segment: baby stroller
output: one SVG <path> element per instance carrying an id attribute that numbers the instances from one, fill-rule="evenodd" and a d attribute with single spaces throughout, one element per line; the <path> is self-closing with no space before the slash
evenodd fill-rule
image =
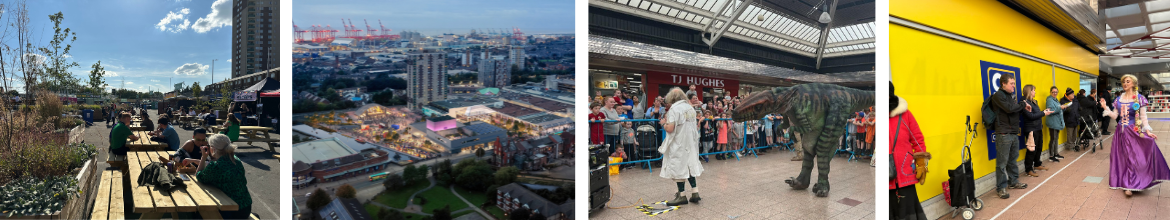
<path id="1" fill-rule="evenodd" d="M 1083 149 L 1087 148 L 1090 149 L 1091 153 L 1095 153 L 1097 148 L 1103 148 L 1103 139 L 1100 139 L 1101 135 L 1099 134 L 1100 129 L 1099 123 L 1092 117 L 1081 117 L 1080 119 L 1083 126 L 1077 144 L 1076 142 L 1077 149 Z"/>
<path id="2" fill-rule="evenodd" d="M 944 196 L 949 205 L 956 208 L 952 212 L 952 219 L 961 212 L 963 219 L 968 220 L 974 218 L 974 211 L 983 209 L 983 201 L 975 196 L 975 191 L 974 176 L 971 163 L 971 152 L 970 148 L 978 133 L 973 128 L 968 115 L 966 124 L 967 126 L 967 133 L 971 135 L 968 139 L 965 135 L 965 144 L 962 151 L 961 156 L 962 163 L 955 169 L 948 171 L 949 180 L 942 183 L 944 192 Z M 977 127 L 978 123 L 974 123 L 975 127 Z"/>
<path id="3" fill-rule="evenodd" d="M 658 130 L 652 125 L 648 124 L 644 124 L 636 127 L 636 138 L 640 145 L 638 145 L 635 154 L 631 154 L 631 160 L 647 160 L 662 157 L 658 151 L 659 143 Z M 635 149 L 626 149 L 628 153 Z M 641 156 L 641 158 L 635 158 L 635 155 Z M 642 168 L 648 168 L 648 166 L 642 166 Z"/>

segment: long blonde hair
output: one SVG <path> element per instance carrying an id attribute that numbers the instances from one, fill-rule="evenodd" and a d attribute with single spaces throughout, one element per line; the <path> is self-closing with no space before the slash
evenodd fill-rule
<path id="1" fill-rule="evenodd" d="M 1137 77 L 1135 75 L 1129 74 L 1125 74 L 1125 75 L 1121 77 L 1121 81 L 1123 85 L 1124 84 L 1124 80 L 1127 78 L 1131 79 L 1133 82 L 1133 90 L 1135 93 L 1141 90 L 1140 89 L 1138 85 L 1139 85 L 1138 82 L 1139 82 Z M 1124 91 L 1124 86 L 1123 89 Z"/>

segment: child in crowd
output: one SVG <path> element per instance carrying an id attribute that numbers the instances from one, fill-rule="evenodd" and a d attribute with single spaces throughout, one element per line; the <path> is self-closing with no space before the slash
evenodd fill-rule
<path id="1" fill-rule="evenodd" d="M 589 127 L 590 136 L 589 140 L 591 145 L 601 145 L 604 141 L 604 126 L 602 122 L 593 122 L 599 120 L 606 120 L 606 115 L 600 111 L 601 107 L 601 102 L 594 102 L 590 104 L 591 113 L 588 116 L 588 120 L 590 120 Z"/>

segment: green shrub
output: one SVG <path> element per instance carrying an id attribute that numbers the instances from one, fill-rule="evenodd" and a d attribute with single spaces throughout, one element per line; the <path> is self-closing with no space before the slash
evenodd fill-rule
<path id="1" fill-rule="evenodd" d="M 66 201 L 76 197 L 79 191 L 79 188 L 76 180 L 69 176 L 57 176 L 42 179 L 34 178 L 23 178 L 9 183 L 0 187 L 0 200 L 0 213 L 8 217 L 18 216 L 41 215 L 47 215 L 62 209 Z"/>

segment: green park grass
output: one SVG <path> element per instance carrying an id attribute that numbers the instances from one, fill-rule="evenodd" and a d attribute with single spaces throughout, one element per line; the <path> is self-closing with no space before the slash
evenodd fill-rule
<path id="1" fill-rule="evenodd" d="M 366 204 L 364 208 L 370 216 L 375 217 L 376 217 L 378 212 L 381 208 L 373 204 Z M 426 216 L 410 213 L 401 212 L 406 219 L 415 220 L 422 219 Z"/>
<path id="2" fill-rule="evenodd" d="M 481 192 L 471 191 L 465 189 L 461 187 L 456 186 L 455 191 L 461 196 L 466 199 L 472 204 L 478 206 L 482 204 L 487 201 L 487 197 L 485 193 Z"/>
<path id="3" fill-rule="evenodd" d="M 400 189 L 383 191 L 383 193 L 376 196 L 375 201 L 384 204 L 388 206 L 402 209 L 406 208 L 409 197 L 415 192 L 427 187 L 430 183 L 417 183 Z"/>
<path id="4" fill-rule="evenodd" d="M 423 212 L 432 214 L 435 209 L 440 209 L 447 205 L 450 205 L 450 210 L 453 211 L 463 209 L 469 206 L 453 194 L 448 187 L 435 186 L 429 190 L 420 193 L 419 196 L 427 198 L 427 204 L 423 205 Z"/>
<path id="5" fill-rule="evenodd" d="M 496 206 L 489 206 L 486 210 L 487 212 L 492 214 L 496 219 L 508 219 L 505 215 L 503 210 Z"/>

